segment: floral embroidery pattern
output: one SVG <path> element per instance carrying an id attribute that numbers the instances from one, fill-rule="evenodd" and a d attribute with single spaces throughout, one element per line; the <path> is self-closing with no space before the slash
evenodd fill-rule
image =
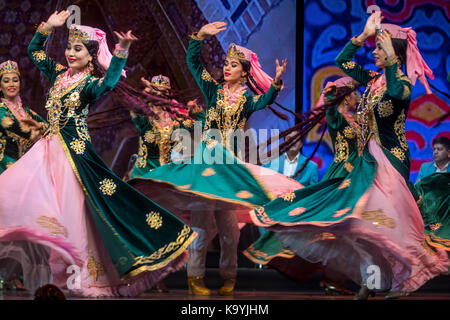
<path id="1" fill-rule="evenodd" d="M 356 134 L 354 129 L 350 126 L 346 126 L 343 131 L 344 135 L 347 139 L 352 139 L 356 137 Z"/>
<path id="2" fill-rule="evenodd" d="M 293 200 L 295 197 L 295 193 L 293 192 L 290 192 L 283 194 L 279 196 L 281 198 L 286 201 L 293 202 Z"/>
<path id="3" fill-rule="evenodd" d="M 110 196 L 112 196 L 116 191 L 117 186 L 116 185 L 113 181 L 112 179 L 105 179 L 100 182 L 100 188 L 99 188 L 102 192 L 104 194 Z"/>
<path id="4" fill-rule="evenodd" d="M 207 69 L 203 69 L 201 76 L 201 79 L 205 81 L 212 82 L 216 83 L 216 82 L 206 70 Z"/>
<path id="5" fill-rule="evenodd" d="M 79 106 L 81 105 L 80 96 L 79 92 L 77 91 L 76 91 L 72 93 L 65 99 L 64 105 L 69 108 L 74 109 Z"/>
<path id="6" fill-rule="evenodd" d="M 147 147 L 144 143 L 141 137 L 139 137 L 139 142 L 138 157 L 136 161 L 135 166 L 138 168 L 144 168 L 146 165 L 147 161 L 148 151 Z"/>
<path id="7" fill-rule="evenodd" d="M 433 223 L 429 225 L 430 230 L 435 231 L 442 227 L 442 224 L 440 223 Z"/>
<path id="8" fill-rule="evenodd" d="M 338 132 L 337 135 L 335 145 L 335 153 L 334 162 L 338 163 L 339 162 L 345 161 L 348 159 L 349 153 L 349 148 L 348 143 L 342 135 Z"/>
<path id="9" fill-rule="evenodd" d="M 394 108 L 394 107 L 391 101 L 384 101 L 379 104 L 377 109 L 380 116 L 381 117 L 387 117 L 393 114 Z"/>
<path id="10" fill-rule="evenodd" d="M 404 150 L 407 150 L 408 148 L 407 140 L 405 134 L 405 121 L 406 119 L 405 114 L 403 109 L 397 120 L 395 121 L 394 126 L 394 130 L 397 136 L 399 142 L 401 146 Z"/>
<path id="11" fill-rule="evenodd" d="M 58 63 L 57 65 L 56 63 L 55 70 L 57 72 L 59 72 L 67 68 L 62 65 Z"/>
<path id="12" fill-rule="evenodd" d="M 78 139 L 74 139 L 70 144 L 70 148 L 75 151 L 75 152 L 77 155 L 84 154 L 84 152 L 86 148 L 85 142 L 82 140 Z"/>
<path id="13" fill-rule="evenodd" d="M 152 211 L 146 215 L 147 219 L 146 220 L 147 224 L 152 228 L 157 230 L 158 229 L 162 226 L 162 219 L 160 213 L 153 211 Z"/>
<path id="14" fill-rule="evenodd" d="M 353 61 L 347 61 L 349 62 L 342 63 L 342 67 L 347 70 L 351 69 L 355 69 L 354 68 L 356 65 L 357 64 Z"/>
<path id="15" fill-rule="evenodd" d="M 393 147 L 395 148 L 391 148 L 390 152 L 401 161 L 404 161 L 406 157 L 404 152 L 398 147 Z"/>
<path id="16" fill-rule="evenodd" d="M 38 62 L 40 62 L 46 59 L 47 56 L 46 55 L 44 51 L 42 50 L 38 51 L 36 51 L 32 53 L 33 58 Z"/>

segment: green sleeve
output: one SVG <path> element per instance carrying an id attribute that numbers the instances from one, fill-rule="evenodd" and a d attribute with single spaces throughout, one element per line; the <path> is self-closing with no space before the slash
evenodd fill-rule
<path id="1" fill-rule="evenodd" d="M 149 120 L 148 121 L 148 117 L 138 114 L 133 113 L 135 112 L 130 112 L 131 118 L 131 119 L 135 124 L 139 132 L 144 132 L 150 128 L 152 127 Z"/>
<path id="2" fill-rule="evenodd" d="M 395 99 L 402 100 L 410 100 L 411 96 L 411 92 L 412 86 L 411 82 L 398 68 L 398 63 L 394 63 L 393 65 L 385 67 L 385 73 L 387 89 L 388 94 Z"/>
<path id="3" fill-rule="evenodd" d="M 55 80 L 57 75 L 65 71 L 67 68 L 57 63 L 53 60 L 48 57 L 45 51 L 45 44 L 50 34 L 42 34 L 41 32 L 37 31 L 34 36 L 28 47 L 28 54 L 32 61 L 43 74 L 47 77 L 49 81 L 53 84 Z"/>
<path id="4" fill-rule="evenodd" d="M 342 115 L 338 110 L 338 105 L 334 105 L 326 110 L 326 119 L 328 127 L 337 130 L 341 127 L 344 120 L 343 116 Z"/>
<path id="5" fill-rule="evenodd" d="M 367 87 L 368 82 L 374 77 L 376 73 L 365 69 L 358 64 L 352 61 L 356 52 L 360 47 L 355 45 L 350 41 L 338 55 L 335 60 L 336 65 L 346 74 L 351 77 L 362 85 Z"/>
<path id="6" fill-rule="evenodd" d="M 88 83 L 83 90 L 87 97 L 90 101 L 94 101 L 109 92 L 113 90 L 120 78 L 122 70 L 125 66 L 127 59 L 127 54 L 123 54 L 116 50 L 113 55 L 111 62 L 106 73 L 104 77 L 99 79 L 96 79 Z"/>
<path id="7" fill-rule="evenodd" d="M 247 112 L 248 116 L 253 112 L 265 108 L 265 107 L 274 103 L 276 99 L 281 88 L 281 84 L 280 86 L 276 86 L 272 83 L 270 87 L 266 93 L 261 95 L 251 96 L 248 107 Z"/>
<path id="8" fill-rule="evenodd" d="M 11 117 L 4 108 L 0 108 L 0 115 L 1 131 L 6 132 L 4 133 L 10 132 L 24 138 L 29 139 L 31 133 L 29 129 L 21 128 L 20 123 L 15 117 Z"/>
<path id="9" fill-rule="evenodd" d="M 326 119 L 328 127 L 335 130 L 338 130 L 341 126 L 344 120 L 344 118 L 340 112 L 338 110 L 338 105 L 336 104 L 327 108 L 325 113 L 326 115 Z M 336 96 L 336 86 L 332 86 L 325 89 L 326 91 L 324 95 L 327 100 L 331 100 L 335 98 Z"/>
<path id="10" fill-rule="evenodd" d="M 217 90 L 218 85 L 217 83 L 206 70 L 200 59 L 201 49 L 202 45 L 202 41 L 191 38 L 187 52 L 187 63 L 188 67 L 205 98 L 208 106 L 210 106 L 215 97 Z"/>

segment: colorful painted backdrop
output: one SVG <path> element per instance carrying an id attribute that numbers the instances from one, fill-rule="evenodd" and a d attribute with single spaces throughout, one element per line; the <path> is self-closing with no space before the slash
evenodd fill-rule
<path id="1" fill-rule="evenodd" d="M 429 82 L 444 92 L 450 92 L 450 87 L 447 76 L 450 71 L 450 50 L 449 41 L 450 27 L 449 18 L 450 2 L 443 0 L 426 1 L 418 0 L 410 1 L 390 0 L 379 1 L 369 0 L 306 0 L 304 4 L 304 41 L 303 98 L 304 111 L 310 109 L 318 99 L 321 89 L 327 81 L 335 79 L 341 73 L 334 64 L 334 59 L 352 36 L 360 34 L 363 29 L 368 15 L 365 10 L 372 5 L 376 5 L 380 7 L 385 17 L 384 22 L 397 24 L 406 27 L 411 26 L 417 33 L 418 46 L 428 64 L 434 73 L 435 79 Z M 443 135 L 450 137 L 450 118 L 439 123 L 439 119 L 449 112 L 449 101 L 443 94 L 424 95 L 425 91 L 422 85 L 417 81 L 412 93 L 412 100 L 406 125 L 406 135 L 412 156 L 411 181 L 415 182 L 418 171 L 423 162 L 432 161 L 432 149 L 431 142 L 436 136 Z M 314 160 L 319 164 L 321 176 L 332 161 L 332 151 L 330 143 L 326 140 L 320 148 Z M 372 47 L 367 45 L 359 50 L 356 57 L 357 62 L 368 69 L 376 70 L 373 60 Z M 317 141 L 319 134 L 317 130 L 308 135 L 309 144 L 304 148 L 306 154 L 312 151 L 313 142 Z"/>

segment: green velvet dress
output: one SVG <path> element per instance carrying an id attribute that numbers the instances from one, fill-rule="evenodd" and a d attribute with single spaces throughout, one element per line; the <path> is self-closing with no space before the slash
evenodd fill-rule
<path id="1" fill-rule="evenodd" d="M 357 123 L 360 129 L 356 131 L 357 156 L 351 163 L 353 168 L 346 175 L 344 169 L 333 168 L 327 179 L 318 184 L 295 191 L 290 197 L 278 198 L 251 212 L 251 218 L 256 225 L 274 230 L 281 246 L 274 250 L 274 240 L 261 238 L 251 246 L 252 254 L 245 253 L 260 263 L 285 250 L 311 263 L 324 263 L 331 272 L 335 271 L 360 284 L 368 281 L 370 264 L 379 266 L 382 274 L 378 290 L 414 291 L 430 279 L 448 270 L 449 260 L 445 251 L 430 247 L 426 241 L 423 222 L 415 200 L 415 189 L 409 180 L 410 160 L 409 150 L 405 135 L 405 122 L 411 97 L 411 82 L 401 71 L 397 62 L 386 66 L 384 75 L 363 68 L 352 61 L 358 47 L 350 41 L 336 59 L 336 63 L 346 74 L 367 88 L 358 109 Z M 336 157 L 348 158 L 345 144 L 335 147 Z"/>
<path id="2" fill-rule="evenodd" d="M 266 203 L 275 197 L 263 180 L 256 172 L 251 165 L 238 159 L 240 138 L 247 120 L 253 112 L 264 108 L 274 102 L 281 87 L 272 84 L 265 94 L 253 96 L 244 89 L 234 104 L 228 103 L 228 97 L 223 86 L 215 81 L 207 71 L 200 60 L 202 41 L 192 38 L 189 44 L 187 55 L 187 64 L 194 78 L 201 90 L 205 98 L 207 106 L 201 142 L 195 150 L 193 157 L 184 161 L 170 163 L 157 168 L 137 179 L 130 179 L 130 184 L 159 203 L 169 206 L 179 204 L 181 210 L 204 210 L 204 202 L 210 200 L 216 201 L 216 208 L 241 210 L 246 216 L 249 208 Z M 152 192 L 155 188 L 159 194 Z"/>
<path id="3" fill-rule="evenodd" d="M 314 192 L 308 192 L 308 190 L 320 190 L 322 185 L 327 190 L 331 190 L 330 186 L 330 181 L 334 181 L 335 186 L 341 184 L 343 180 L 361 160 L 358 156 L 357 128 L 354 124 L 354 121 L 350 120 L 351 114 L 344 115 L 338 111 L 338 106 L 336 105 L 326 110 L 326 121 L 334 149 L 334 158 L 332 163 L 319 183 L 299 190 L 290 194 L 285 195 L 285 199 L 281 198 L 276 200 L 278 203 L 282 203 L 285 207 L 290 207 L 290 205 L 295 205 L 294 199 L 308 195 L 314 196 Z M 293 251 L 288 248 L 284 247 L 282 242 L 277 238 L 276 232 L 267 230 L 259 239 L 243 252 L 245 256 L 255 263 L 264 265 L 269 264 L 293 278 L 300 279 L 306 278 L 312 271 L 311 266 L 305 261 L 299 260 Z M 374 175 L 375 166 L 371 171 L 367 170 L 368 176 L 366 181 L 370 184 L 370 177 Z M 334 97 L 331 92 L 326 95 L 330 100 Z M 364 184 L 362 188 L 368 188 Z M 360 190 L 364 192 L 365 189 Z"/>
<path id="4" fill-rule="evenodd" d="M 150 171 L 160 166 L 171 162 L 171 157 L 172 151 L 177 142 L 172 139 L 172 134 L 179 129 L 184 129 L 190 131 L 194 129 L 194 120 L 189 119 L 183 120 L 171 116 L 171 123 L 166 126 L 161 126 L 158 121 L 150 117 L 132 113 L 131 116 L 132 120 L 135 124 L 138 131 L 139 139 L 138 157 L 131 173 L 130 179 L 141 177 Z M 200 112 L 195 114 L 198 116 L 197 120 L 201 121 L 203 112 Z"/>
<path id="5" fill-rule="evenodd" d="M 19 121 L 3 101 L 0 101 L 0 174 L 15 162 L 30 148 L 32 144 L 29 139 L 31 134 L 29 129 L 21 126 Z M 28 118 L 33 119 L 40 123 L 47 123 L 41 117 L 32 110 L 24 106 L 23 108 Z"/>
<path id="6" fill-rule="evenodd" d="M 85 278 L 82 282 L 81 295 L 115 295 L 119 290 L 121 295 L 135 295 L 150 288 L 152 284 L 171 272 L 179 269 L 187 261 L 188 255 L 186 249 L 197 235 L 188 226 L 165 209 L 138 192 L 112 172 L 93 148 L 86 121 L 90 109 L 97 99 L 111 91 L 119 80 L 128 53 L 116 50 L 105 76 L 99 79 L 86 72 L 74 83 L 64 84 L 68 74 L 67 68 L 51 60 L 45 53 L 45 44 L 49 35 L 41 33 L 38 29 L 28 48 L 29 54 L 35 64 L 52 84 L 46 105 L 49 127 L 43 138 L 34 145 L 27 155 L 45 163 L 34 168 L 31 159 L 20 159 L 12 169 L 22 163 L 23 171 L 9 174 L 5 179 L 14 180 L 13 174 L 21 177 L 26 185 L 39 185 L 41 179 L 41 186 L 31 188 L 27 199 L 40 198 L 32 212 L 41 217 L 30 217 L 23 223 L 32 240 L 50 247 L 62 257 L 79 265 Z M 9 221 L 1 220 L 2 215 L 23 214 L 13 210 L 22 210 L 27 202 L 7 203 L 6 191 L 0 195 L 0 241 L 3 229 L 9 230 L 8 235 L 15 232 Z M 55 269 L 52 265 L 52 273 L 56 270 L 61 273 L 54 274 L 55 283 L 63 285 L 69 275 L 61 266 Z M 76 201 L 68 208 L 64 207 L 76 198 L 77 194 L 84 195 L 83 201 Z M 61 154 L 64 160 L 53 161 L 45 159 Z M 84 201 L 86 207 L 78 210 L 75 206 Z M 63 171 L 70 166 L 72 172 Z M 57 263 L 53 257 L 49 264 Z M 74 224 L 73 219 L 81 221 Z"/>
<path id="7" fill-rule="evenodd" d="M 422 179 L 415 185 L 420 197 L 419 206 L 424 222 L 427 241 L 431 246 L 438 247 L 450 252 L 450 173 L 435 173 Z"/>

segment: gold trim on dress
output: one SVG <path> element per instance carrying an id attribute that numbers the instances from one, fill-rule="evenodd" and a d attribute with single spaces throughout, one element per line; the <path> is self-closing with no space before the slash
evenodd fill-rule
<path id="1" fill-rule="evenodd" d="M 251 246 L 244 251 L 243 250 L 243 254 L 253 262 L 257 264 L 265 265 L 267 264 L 273 259 L 277 257 L 288 258 L 288 259 L 293 258 L 297 255 L 292 251 L 288 249 L 284 249 L 280 252 L 273 255 L 269 255 L 266 253 L 262 251 L 255 249 L 252 244 Z"/>

